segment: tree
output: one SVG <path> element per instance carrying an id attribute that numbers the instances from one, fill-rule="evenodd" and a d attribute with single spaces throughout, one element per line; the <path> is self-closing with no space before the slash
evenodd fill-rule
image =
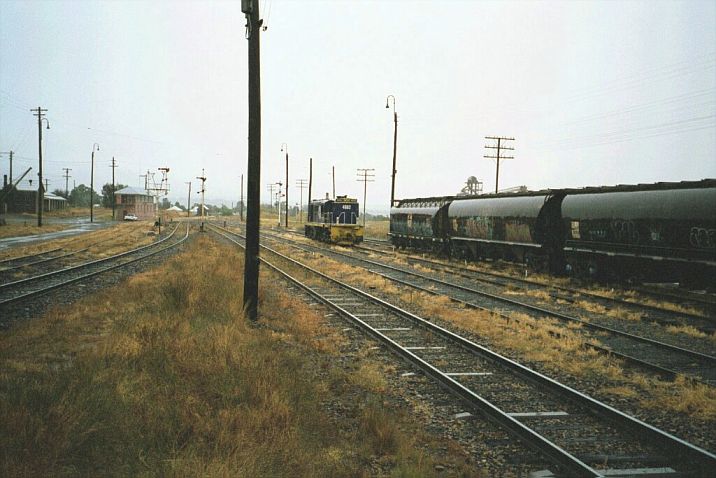
<path id="1" fill-rule="evenodd" d="M 80 184 L 71 191 L 68 199 L 70 204 L 73 206 L 84 207 L 90 207 L 90 188 L 83 184 Z M 98 196 L 97 192 L 94 192 L 95 196 Z"/>
<path id="2" fill-rule="evenodd" d="M 52 191 L 52 194 L 67 199 L 67 196 L 64 189 L 59 189 L 59 188 Z"/>
<path id="3" fill-rule="evenodd" d="M 112 198 L 115 192 L 122 189 L 126 187 L 125 185 L 121 184 L 117 184 L 113 187 L 111 183 L 105 183 L 102 188 L 102 206 L 108 208 L 112 208 Z"/>
<path id="4" fill-rule="evenodd" d="M 185 210 L 185 208 L 181 205 L 179 201 L 177 201 L 174 203 L 174 207 L 175 206 L 183 210 Z"/>
<path id="5" fill-rule="evenodd" d="M 165 197 L 163 197 L 159 207 L 164 210 L 169 209 L 171 206 L 171 202 Z"/>

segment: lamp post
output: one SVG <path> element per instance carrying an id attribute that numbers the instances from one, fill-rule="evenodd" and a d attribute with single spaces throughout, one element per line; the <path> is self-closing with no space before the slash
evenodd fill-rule
<path id="1" fill-rule="evenodd" d="M 98 151 L 100 150 L 98 143 L 94 143 L 92 148 L 91 161 L 91 175 L 90 198 L 90 222 L 93 223 L 93 185 L 94 163 L 94 158 L 95 150 Z"/>
<path id="2" fill-rule="evenodd" d="M 282 143 L 281 151 L 283 152 L 285 147 L 285 157 L 286 173 L 285 182 L 286 186 L 285 197 L 286 206 L 285 217 L 285 228 L 288 229 L 288 200 L 289 200 L 288 196 L 289 174 L 288 151 L 287 143 Z M 280 220 L 279 225 L 280 227 Z"/>
<path id="3" fill-rule="evenodd" d="M 395 97 L 392 95 L 388 95 L 386 98 L 386 109 L 389 109 L 389 101 L 392 97 L 393 110 L 394 116 L 394 130 L 393 153 L 392 163 L 391 188 L 391 196 L 390 207 L 392 208 L 394 204 L 394 200 L 395 178 L 397 172 L 396 167 L 397 134 L 398 117 L 395 108 Z"/>

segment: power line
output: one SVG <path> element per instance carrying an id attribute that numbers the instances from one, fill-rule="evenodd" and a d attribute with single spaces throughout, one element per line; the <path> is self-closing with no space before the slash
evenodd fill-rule
<path id="1" fill-rule="evenodd" d="M 496 155 L 484 155 L 484 158 L 495 159 L 497 160 L 496 175 L 495 193 L 498 193 L 500 159 L 515 159 L 511 156 L 505 156 L 500 154 L 502 150 L 515 150 L 511 147 L 504 146 L 502 142 L 505 141 L 514 141 L 514 138 L 502 137 L 490 136 L 486 136 L 485 139 L 490 139 L 498 141 L 496 145 L 485 145 L 485 149 L 492 149 L 496 150 Z"/>
<path id="2" fill-rule="evenodd" d="M 357 168 L 357 173 L 358 177 L 357 181 L 362 181 L 364 184 L 363 210 L 363 225 L 365 228 L 366 202 L 367 182 L 374 182 L 375 175 L 373 172 L 376 170 L 373 168 Z"/>

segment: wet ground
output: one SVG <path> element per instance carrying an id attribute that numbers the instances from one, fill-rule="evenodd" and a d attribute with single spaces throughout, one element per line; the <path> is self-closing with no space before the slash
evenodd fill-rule
<path id="1" fill-rule="evenodd" d="M 65 224 L 69 227 L 60 231 L 38 234 L 12 237 L 0 239 L 0 251 L 19 246 L 27 245 L 33 243 L 71 236 L 97 230 L 111 225 L 112 221 L 104 221 L 91 223 L 89 217 L 63 217 L 59 218 L 47 217 L 43 217 L 43 224 Z M 7 224 L 23 224 L 34 225 L 36 222 L 36 218 L 32 216 L 18 215 L 7 215 L 3 217 Z"/>

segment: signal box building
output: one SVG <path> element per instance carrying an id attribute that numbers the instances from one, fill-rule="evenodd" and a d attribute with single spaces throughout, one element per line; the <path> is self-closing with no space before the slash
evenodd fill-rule
<path id="1" fill-rule="evenodd" d="M 157 212 L 157 204 L 155 203 L 154 196 L 150 195 L 147 191 L 141 188 L 131 187 L 126 187 L 115 192 L 116 207 L 118 212 L 117 219 L 122 220 L 124 216 L 132 214 L 136 216 L 141 220 L 148 219 L 155 219 Z"/>

